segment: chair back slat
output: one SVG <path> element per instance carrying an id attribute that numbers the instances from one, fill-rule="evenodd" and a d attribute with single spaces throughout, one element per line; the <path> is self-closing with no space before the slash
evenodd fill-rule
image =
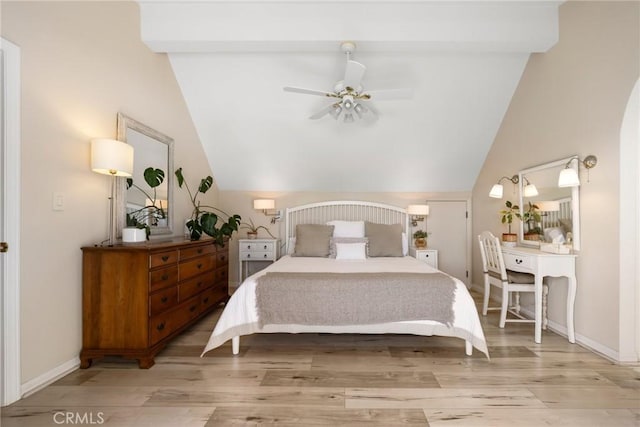
<path id="1" fill-rule="evenodd" d="M 493 273 L 502 278 L 503 281 L 507 280 L 507 275 L 504 261 L 499 239 L 490 232 L 488 231 L 483 231 L 478 237 L 480 246 L 484 272 Z"/>

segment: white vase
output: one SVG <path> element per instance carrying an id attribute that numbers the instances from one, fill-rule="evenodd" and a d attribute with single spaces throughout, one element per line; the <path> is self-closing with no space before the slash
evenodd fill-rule
<path id="1" fill-rule="evenodd" d="M 131 243 L 142 242 L 146 241 L 146 230 L 144 229 L 135 228 L 131 227 L 132 228 L 123 228 L 122 233 L 122 241 L 126 243 Z"/>

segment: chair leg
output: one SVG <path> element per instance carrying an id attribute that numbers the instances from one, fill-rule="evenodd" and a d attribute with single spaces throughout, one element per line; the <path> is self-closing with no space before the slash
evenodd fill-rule
<path id="1" fill-rule="evenodd" d="M 488 307 L 490 295 L 490 286 L 491 286 L 487 279 L 485 277 L 484 285 L 484 289 L 483 308 L 483 313 L 482 311 L 483 316 L 486 316 L 488 311 Z"/>
<path id="2" fill-rule="evenodd" d="M 542 328 L 543 330 L 547 330 L 548 320 L 547 314 L 548 302 L 548 296 L 549 290 L 548 285 L 544 284 L 543 286 L 542 295 Z"/>
<path id="3" fill-rule="evenodd" d="M 520 307 L 521 309 L 520 300 L 520 292 L 515 292 L 515 300 L 514 309 L 515 313 L 520 314 Z"/>
<path id="4" fill-rule="evenodd" d="M 502 302 L 500 316 L 500 321 L 499 326 L 500 328 L 504 328 L 506 322 L 507 310 L 508 312 L 509 293 L 506 284 L 503 284 L 502 293 Z"/>

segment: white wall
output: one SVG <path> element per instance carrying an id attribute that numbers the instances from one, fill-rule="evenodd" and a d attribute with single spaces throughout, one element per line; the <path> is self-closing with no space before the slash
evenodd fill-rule
<path id="1" fill-rule="evenodd" d="M 577 261 L 578 287 L 576 303 L 575 322 L 578 339 L 597 346 L 612 357 L 619 357 L 620 263 L 620 232 L 618 224 L 620 200 L 620 130 L 627 102 L 639 74 L 640 54 L 640 4 L 636 2 L 567 2 L 560 7 L 560 42 L 547 53 L 532 55 L 473 191 L 474 218 L 473 225 L 474 235 L 488 229 L 497 234 L 503 231 L 497 212 L 501 208 L 503 201 L 488 198 L 488 191 L 500 176 L 514 174 L 519 170 L 576 154 L 582 158 L 591 153 L 599 158 L 598 166 L 591 170 L 589 183 L 585 178 L 580 189 L 582 247 Z M 564 314 L 566 286 L 551 286 L 549 301 L 549 320 L 565 326 Z M 474 283 L 481 283 L 481 266 L 478 248 L 474 246 Z"/>
<path id="2" fill-rule="evenodd" d="M 211 172 L 166 55 L 153 53 L 140 41 L 138 6 L 132 2 L 2 2 L 2 36 L 20 46 L 22 54 L 22 168 L 21 333 L 22 384 L 26 383 L 76 358 L 81 348 L 81 246 L 97 243 L 106 238 L 109 178 L 89 171 L 89 142 L 92 137 L 116 137 L 116 113 L 120 111 L 174 138 L 175 142 L 175 167 L 184 166 L 187 177 L 195 181 Z M 186 194 L 176 188 L 177 202 L 173 228 L 181 235 L 184 220 L 190 213 Z M 64 192 L 65 211 L 55 212 L 51 210 L 53 192 Z M 210 202 L 215 203 L 217 192 L 211 191 Z"/>

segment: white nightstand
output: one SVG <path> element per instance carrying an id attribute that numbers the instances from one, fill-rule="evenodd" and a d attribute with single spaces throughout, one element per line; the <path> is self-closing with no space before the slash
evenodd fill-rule
<path id="1" fill-rule="evenodd" d="M 280 239 L 239 239 L 239 281 L 240 285 L 244 281 L 245 277 L 249 275 L 248 271 L 249 263 L 254 262 L 258 263 L 271 262 L 275 262 L 279 257 Z M 265 267 L 252 269 L 252 273 L 260 270 Z"/>
<path id="2" fill-rule="evenodd" d="M 415 247 L 411 247 L 409 250 L 409 254 L 413 257 L 420 261 L 424 262 L 437 269 L 438 267 L 438 250 L 432 249 L 418 249 Z"/>

